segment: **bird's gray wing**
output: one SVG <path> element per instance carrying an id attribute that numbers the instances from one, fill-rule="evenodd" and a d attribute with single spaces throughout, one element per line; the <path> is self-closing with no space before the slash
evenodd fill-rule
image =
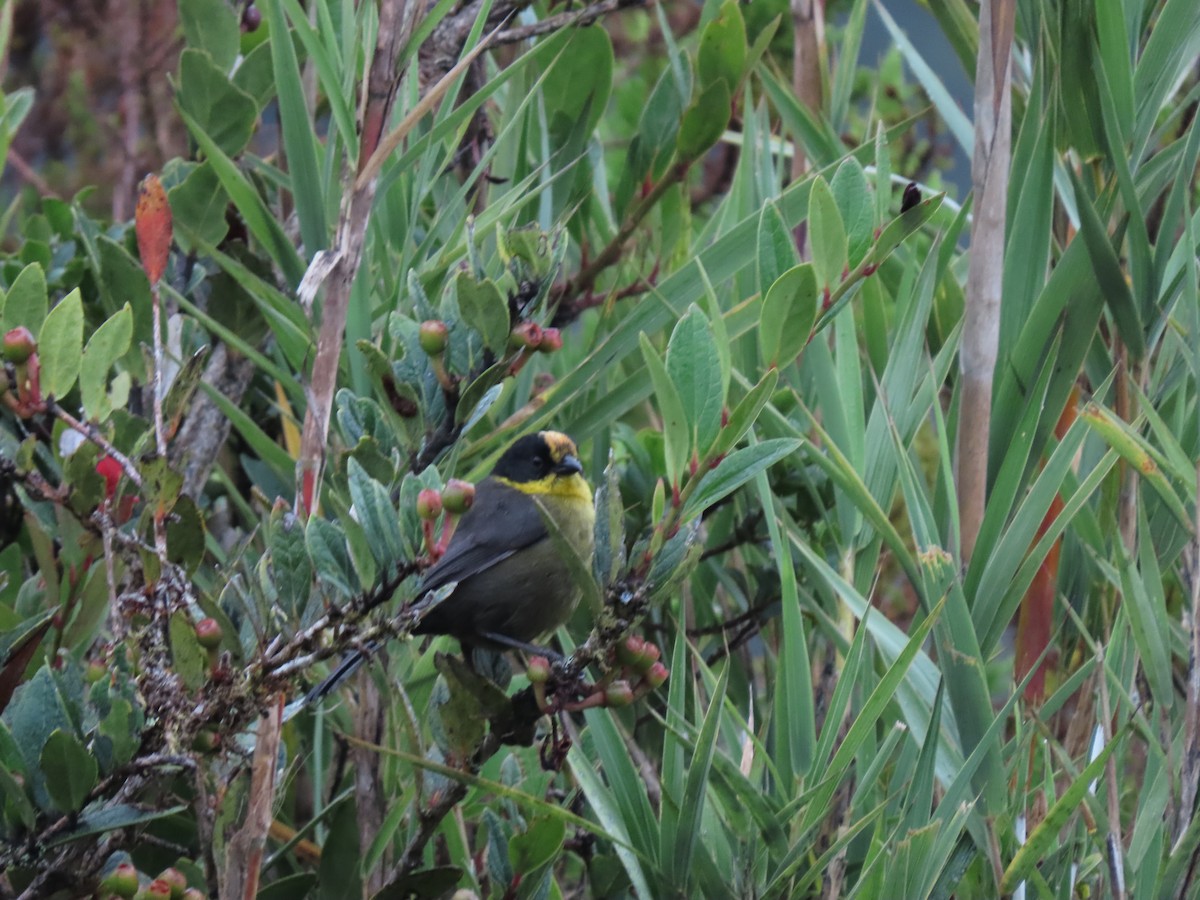
<path id="1" fill-rule="evenodd" d="M 528 496 L 488 477 L 477 486 L 474 503 L 461 519 L 443 558 L 427 571 L 422 586 L 423 590 L 430 591 L 452 582 L 459 582 L 492 566 L 547 537 L 547 531 L 537 506 Z"/>

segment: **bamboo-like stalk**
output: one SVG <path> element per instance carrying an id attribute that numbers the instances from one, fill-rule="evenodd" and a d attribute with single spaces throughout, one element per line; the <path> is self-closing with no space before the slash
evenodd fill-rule
<path id="1" fill-rule="evenodd" d="M 976 73 L 974 146 L 972 177 L 974 202 L 964 328 L 959 360 L 962 379 L 960 412 L 956 440 L 955 471 L 961 532 L 961 557 L 964 563 L 970 559 L 983 519 L 986 501 L 987 459 L 993 380 L 997 362 L 1011 140 L 1011 53 L 1015 16 L 1015 0 L 983 0 L 980 12 L 980 42 Z"/>

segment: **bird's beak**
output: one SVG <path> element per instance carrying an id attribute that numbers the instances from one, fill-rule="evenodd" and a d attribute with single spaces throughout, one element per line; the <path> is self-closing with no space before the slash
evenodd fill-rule
<path id="1" fill-rule="evenodd" d="M 578 458 L 572 454 L 567 454 L 555 467 L 554 471 L 556 475 L 564 476 L 568 476 L 582 473 L 583 469 L 582 465 Z"/>

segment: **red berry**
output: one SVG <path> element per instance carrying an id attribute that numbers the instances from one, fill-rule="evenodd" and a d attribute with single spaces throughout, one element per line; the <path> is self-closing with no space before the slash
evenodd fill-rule
<path id="1" fill-rule="evenodd" d="M 537 347 L 538 352 L 549 353 L 562 349 L 563 344 L 561 333 L 558 328 L 549 327 L 542 330 L 542 337 Z"/>
<path id="2" fill-rule="evenodd" d="M 631 705 L 634 700 L 633 690 L 628 682 L 624 680 L 618 680 L 613 682 L 606 688 L 605 695 L 606 705 L 610 707 L 623 707 Z"/>
<path id="3" fill-rule="evenodd" d="M 219 623 L 214 618 L 205 618 L 196 623 L 195 627 L 197 639 L 201 646 L 208 650 L 216 649 L 220 644 L 224 633 Z"/>
<path id="4" fill-rule="evenodd" d="M 419 518 L 428 521 L 434 520 L 441 514 L 443 507 L 443 495 L 435 489 L 426 488 L 421 490 L 418 495 L 416 507 Z"/>
<path id="5" fill-rule="evenodd" d="M 138 890 L 139 882 L 137 868 L 130 862 L 126 861 L 120 863 L 107 875 L 103 877 L 100 883 L 101 890 L 114 894 L 127 900 L 133 897 Z"/>
<path id="6" fill-rule="evenodd" d="M 518 324 L 511 331 L 509 343 L 513 349 L 522 349 L 537 350 L 544 339 L 543 329 L 537 323 L 525 321 Z"/>
<path id="7" fill-rule="evenodd" d="M 533 684 L 544 684 L 549 680 L 551 672 L 549 660 L 543 656 L 536 656 L 529 659 L 527 663 L 526 674 L 529 681 Z"/>
<path id="8" fill-rule="evenodd" d="M 171 896 L 172 900 L 181 900 L 188 886 L 186 876 L 176 868 L 172 867 L 166 869 L 159 875 L 157 880 L 167 883 L 171 890 Z"/>
<path id="9" fill-rule="evenodd" d="M 644 675 L 645 682 L 652 688 L 658 688 L 669 678 L 669 670 L 660 662 L 655 662 Z"/>
<path id="10" fill-rule="evenodd" d="M 642 638 L 636 635 L 629 635 L 624 641 L 616 646 L 616 661 L 623 666 L 633 667 L 637 666 L 644 652 L 645 642 Z"/>
<path id="11" fill-rule="evenodd" d="M 3 356 L 9 362 L 16 364 L 25 363 L 32 354 L 37 351 L 37 343 L 29 329 L 24 326 L 18 326 L 5 333 L 3 340 Z"/>

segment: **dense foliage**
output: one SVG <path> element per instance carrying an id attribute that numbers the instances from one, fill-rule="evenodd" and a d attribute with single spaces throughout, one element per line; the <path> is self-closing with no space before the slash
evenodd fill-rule
<path id="1" fill-rule="evenodd" d="M 132 895 L 135 890 L 232 896 L 715 897 L 1195 897 L 1200 843 L 1200 552 L 1196 506 L 1200 448 L 1199 20 L 1192 0 L 1019 3 L 1013 57 L 1013 145 L 1005 246 L 967 247 L 973 203 L 945 193 L 946 140 L 971 155 L 971 123 L 881 4 L 832 3 L 820 46 L 828 65 L 814 104 L 801 101 L 789 73 L 801 28 L 782 3 L 598 4 L 179 0 L 170 115 L 189 143 L 141 183 L 135 216 L 106 221 L 86 194 L 69 201 L 30 189 L 13 199 L 0 279 L 0 895 Z M 453 525 L 463 492 L 516 436 L 548 427 L 578 441 L 597 492 L 596 560 L 574 565 L 586 599 L 556 640 L 566 656 L 528 672 L 497 653 L 464 662 L 448 638 L 428 648 L 409 634 L 422 571 Z M 1004 281 L 982 526 L 963 554 L 953 457 L 965 400 L 957 367 L 970 254 L 999 254 Z M 969 72 L 981 40 L 973 5 L 938 3 L 937 23 Z M 371 663 L 323 704 L 293 704 L 350 650 L 370 650 Z M 27 88 L 4 93 L 0 148 L 6 154 L 34 101 Z M 891 29 L 896 46 L 882 62 L 858 58 L 869 15 Z"/>

